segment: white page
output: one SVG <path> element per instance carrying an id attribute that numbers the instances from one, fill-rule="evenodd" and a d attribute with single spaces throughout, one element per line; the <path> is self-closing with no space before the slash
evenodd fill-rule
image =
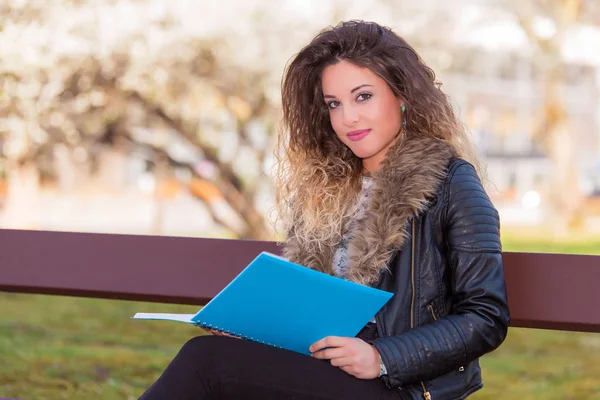
<path id="1" fill-rule="evenodd" d="M 192 319 L 196 314 L 181 314 L 159 313 L 137 313 L 131 318 L 135 319 L 139 319 L 162 320 L 169 320 L 186 323 L 193 324 Z"/>

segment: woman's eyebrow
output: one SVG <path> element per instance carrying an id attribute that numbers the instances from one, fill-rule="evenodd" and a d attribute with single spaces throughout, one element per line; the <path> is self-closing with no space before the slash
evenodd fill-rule
<path id="1" fill-rule="evenodd" d="M 368 84 L 364 84 L 360 85 L 351 90 L 351 93 L 353 93 L 358 90 L 364 87 L 372 87 L 372 85 Z"/>
<path id="2" fill-rule="evenodd" d="M 371 87 L 374 85 L 367 84 L 363 84 L 356 87 L 351 90 L 351 93 L 353 93 L 358 90 L 364 87 Z M 322 97 L 327 98 L 336 98 L 336 97 L 332 95 L 327 95 L 327 94 Z"/>

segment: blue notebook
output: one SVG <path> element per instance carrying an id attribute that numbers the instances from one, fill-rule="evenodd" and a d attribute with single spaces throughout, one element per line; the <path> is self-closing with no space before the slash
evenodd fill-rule
<path id="1" fill-rule="evenodd" d="M 394 294 L 358 284 L 304 267 L 263 251 L 233 280 L 196 314 L 136 313 L 133 318 L 177 321 L 213 329 L 246 339 L 306 354 L 310 345 L 326 336 L 338 336 L 355 337 Z"/>

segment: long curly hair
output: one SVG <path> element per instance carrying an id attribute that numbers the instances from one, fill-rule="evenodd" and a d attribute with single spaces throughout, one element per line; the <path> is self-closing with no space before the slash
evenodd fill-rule
<path id="1" fill-rule="evenodd" d="M 355 211 L 363 171 L 361 159 L 339 140 L 332 128 L 327 107 L 323 100 L 320 76 L 326 67 L 345 60 L 358 66 L 368 68 L 383 79 L 406 106 L 404 136 L 425 135 L 445 142 L 451 146 L 457 155 L 480 167 L 465 127 L 455 115 L 449 98 L 443 93 L 432 69 L 427 66 L 411 46 L 389 28 L 371 22 L 347 21 L 322 31 L 292 59 L 286 68 L 282 82 L 282 123 L 277 142 L 275 172 L 277 217 L 284 221 L 284 229 L 304 242 L 325 246 L 336 245 L 341 233 L 343 221 Z"/>

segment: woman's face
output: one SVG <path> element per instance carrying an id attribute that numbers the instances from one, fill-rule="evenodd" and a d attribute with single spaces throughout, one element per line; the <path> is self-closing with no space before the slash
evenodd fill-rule
<path id="1" fill-rule="evenodd" d="M 324 101 L 328 107 L 332 127 L 338 137 L 355 155 L 363 160 L 363 166 L 369 173 L 378 170 L 388 150 L 399 136 L 402 125 L 401 101 L 396 97 L 386 82 L 367 68 L 363 68 L 343 60 L 336 64 L 326 67 L 322 74 L 322 91 L 324 95 Z"/>

